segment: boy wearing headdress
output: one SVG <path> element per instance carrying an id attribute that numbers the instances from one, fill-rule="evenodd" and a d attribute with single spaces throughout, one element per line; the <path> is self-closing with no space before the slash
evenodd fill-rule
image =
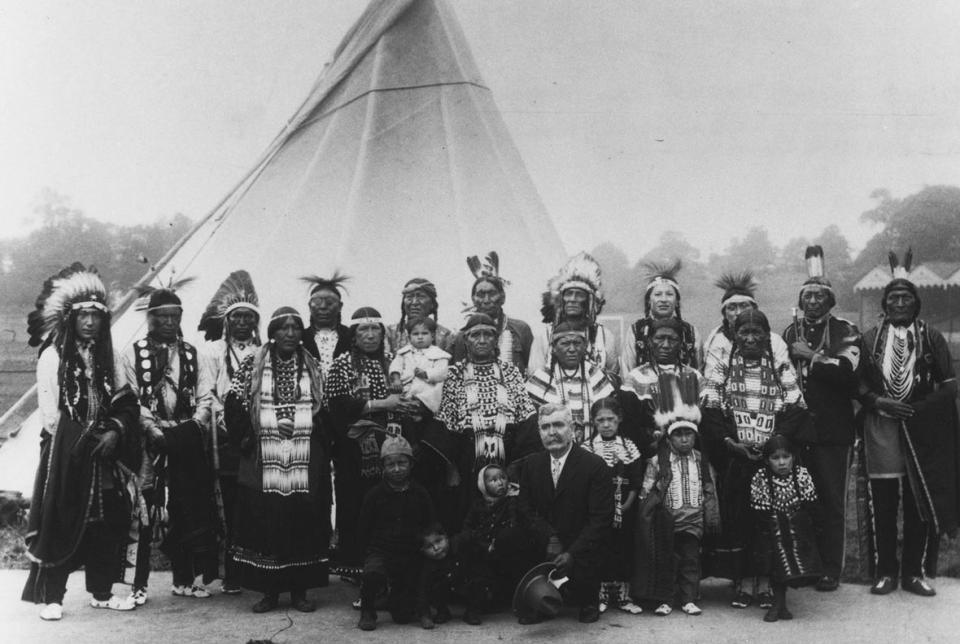
<path id="1" fill-rule="evenodd" d="M 682 382 L 675 374 L 664 374 L 660 379 L 660 393 L 656 421 L 663 434 L 655 456 L 649 459 L 640 493 L 641 501 L 641 515 L 638 525 L 639 550 L 632 588 L 638 598 L 658 600 L 660 604 L 655 610 L 655 615 L 666 616 L 672 612 L 674 602 L 688 615 L 698 615 L 702 612 L 695 602 L 699 594 L 700 566 L 700 544 L 705 533 L 719 531 L 720 518 L 716 492 L 709 463 L 696 448 L 700 412 L 696 404 L 697 394 L 695 388 L 683 386 Z"/>
<path id="2" fill-rule="evenodd" d="M 118 381 L 132 388 L 140 401 L 140 423 L 147 442 L 141 476 L 149 516 L 142 521 L 133 596 L 138 605 L 146 603 L 150 564 L 150 545 L 156 538 L 171 561 L 174 595 L 207 599 L 211 593 L 203 586 L 218 577 L 217 546 L 218 521 L 214 496 L 214 475 L 207 458 L 204 436 L 205 416 L 198 404 L 199 366 L 196 348 L 183 340 L 181 331 L 182 303 L 174 289 L 186 282 L 150 291 L 147 312 L 148 335 L 131 344 L 119 357 Z M 203 575 L 202 583 L 195 582 L 198 575 Z"/>
<path id="3" fill-rule="evenodd" d="M 41 605 L 41 620 L 59 621 L 69 572 L 84 566 L 87 591 L 92 594 L 91 607 L 130 611 L 136 606 L 132 599 L 113 596 L 111 586 L 124 576 L 124 537 L 129 531 L 133 473 L 140 463 L 139 406 L 131 390 L 116 386 L 106 289 L 96 271 L 77 262 L 48 279 L 28 320 L 29 346 L 40 346 L 37 374 L 38 406 L 42 424 L 40 463 L 34 488 L 25 541 L 32 566 L 21 599 Z"/>
<path id="4" fill-rule="evenodd" d="M 835 291 L 824 273 L 822 247 L 811 246 L 806 249 L 806 260 L 809 276 L 800 290 L 798 306 L 803 315 L 795 315 L 795 321 L 784 330 L 783 337 L 788 346 L 797 371 L 798 382 L 813 419 L 815 437 L 804 459 L 816 486 L 822 521 L 817 542 L 823 566 L 823 575 L 815 587 L 822 591 L 832 591 L 838 587 L 844 559 L 846 477 L 855 426 L 852 399 L 857 396 L 860 355 L 860 332 L 850 321 L 834 316 L 831 312 L 836 303 Z"/>

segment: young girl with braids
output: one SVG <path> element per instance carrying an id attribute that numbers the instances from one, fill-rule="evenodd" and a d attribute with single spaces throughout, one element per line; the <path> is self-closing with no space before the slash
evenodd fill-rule
<path id="1" fill-rule="evenodd" d="M 790 362 L 775 361 L 772 349 L 770 325 L 764 313 L 752 308 L 738 314 L 733 324 L 734 344 L 727 363 L 706 374 L 702 395 L 703 419 L 701 426 L 704 439 L 726 451 L 720 468 L 721 491 L 722 535 L 707 562 L 705 574 L 733 579 L 735 594 L 731 606 L 744 609 L 753 603 L 754 596 L 743 589 L 742 579 L 754 576 L 754 591 L 762 608 L 768 608 L 774 604 L 766 578 L 758 577 L 753 563 L 754 527 L 749 505 L 750 480 L 762 464 L 761 446 L 774 434 L 783 434 L 800 439 L 807 438 L 811 430 L 810 418 Z"/>
<path id="2" fill-rule="evenodd" d="M 610 547 L 602 576 L 599 607 L 602 613 L 610 606 L 615 606 L 628 613 L 639 614 L 643 610 L 631 600 L 629 580 L 632 573 L 632 556 L 637 492 L 643 480 L 643 460 L 637 446 L 630 440 L 619 435 L 618 430 L 623 417 L 620 405 L 616 397 L 611 396 L 594 401 L 590 409 L 590 416 L 597 433 L 582 446 L 587 450 L 601 456 L 609 467 L 613 482 L 615 508 L 613 524 L 613 535 L 610 540 Z"/>
<path id="3" fill-rule="evenodd" d="M 807 469 L 797 464 L 794 447 L 789 439 L 781 434 L 775 434 L 764 443 L 761 449 L 763 465 L 753 476 L 750 486 L 750 508 L 756 512 L 756 533 L 755 564 L 758 571 L 770 577 L 773 594 L 773 603 L 764 616 L 766 622 L 793 619 L 786 603 L 786 587 L 815 583 L 821 574 L 821 565 L 814 534 L 813 517 L 817 497 L 812 478 Z"/>

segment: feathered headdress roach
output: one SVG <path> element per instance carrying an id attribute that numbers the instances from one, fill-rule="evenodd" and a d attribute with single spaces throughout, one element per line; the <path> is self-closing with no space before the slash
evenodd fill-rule
<path id="1" fill-rule="evenodd" d="M 469 268 L 475 279 L 475 283 L 484 280 L 488 280 L 499 285 L 501 292 L 504 286 L 510 283 L 500 276 L 500 261 L 497 251 L 489 251 L 482 260 L 476 255 L 467 257 L 466 261 Z"/>
<path id="2" fill-rule="evenodd" d="M 544 294 L 544 305 L 540 308 L 544 316 L 544 321 L 554 323 L 558 322 L 562 312 L 562 295 L 564 291 L 573 288 L 581 289 L 588 293 L 589 298 L 588 307 L 588 317 L 592 322 L 601 311 L 605 301 L 602 286 L 602 272 L 599 264 L 592 256 L 585 252 L 581 252 L 568 260 L 559 273 L 548 282 L 548 290 Z M 551 300 L 547 305 L 547 298 Z"/>
<path id="3" fill-rule="evenodd" d="M 715 281 L 715 285 L 724 291 L 721 301 L 721 312 L 727 304 L 744 301 L 750 302 L 756 305 L 755 293 L 757 284 L 751 271 L 744 271 L 738 274 L 730 273 L 724 273 Z"/>
<path id="4" fill-rule="evenodd" d="M 239 270 L 231 273 L 220 286 L 214 295 L 200 319 L 198 330 L 204 332 L 204 336 L 207 341 L 219 340 L 223 335 L 224 322 L 229 313 L 238 308 L 245 308 L 251 310 L 260 318 L 259 300 L 250 276 L 246 270 Z"/>
<path id="5" fill-rule="evenodd" d="M 659 387 L 657 409 L 654 415 L 654 421 L 663 431 L 666 437 L 674 430 L 681 427 L 687 427 L 697 431 L 701 418 L 701 414 L 698 404 L 699 387 L 696 374 L 692 372 L 682 372 L 678 374 L 670 372 L 661 372 L 659 376 Z"/>
<path id="6" fill-rule="evenodd" d="M 680 290 L 677 276 L 682 267 L 682 262 L 679 258 L 670 264 L 662 264 L 654 262 L 646 262 L 642 264 L 645 271 L 648 282 L 645 290 L 644 299 L 645 315 L 650 316 L 650 297 L 654 288 L 661 286 L 668 286 L 672 288 L 676 295 L 676 303 L 675 312 L 678 317 L 680 316 Z"/>
<path id="7" fill-rule="evenodd" d="M 833 290 L 831 282 L 825 277 L 825 269 L 823 249 L 820 245 L 807 246 L 805 253 L 805 260 L 808 277 L 801 288 L 800 295 L 801 300 L 804 292 L 809 288 L 818 288 L 827 292 L 830 302 L 830 307 L 835 306 L 835 294 Z M 797 305 L 802 308 L 802 300 Z"/>
<path id="8" fill-rule="evenodd" d="M 310 285 L 309 292 L 309 296 L 313 296 L 313 294 L 320 290 L 330 290 L 342 297 L 344 293 L 348 292 L 344 284 L 351 278 L 340 273 L 339 270 L 335 270 L 333 276 L 329 278 L 322 277 L 315 275 L 304 276 L 299 279 L 304 282 Z"/>
<path id="9" fill-rule="evenodd" d="M 648 292 L 658 285 L 665 284 L 674 288 L 679 296 L 679 284 L 676 277 L 682 268 L 682 260 L 678 258 L 670 264 L 662 264 L 655 262 L 646 262 L 642 264 L 648 283 L 645 290 Z"/>
<path id="10" fill-rule="evenodd" d="M 145 285 L 137 287 L 138 298 L 135 309 L 150 312 L 166 308 L 182 308 L 182 303 L 176 292 L 195 280 L 192 276 L 175 280 L 172 273 L 170 279 L 166 285 L 157 286 Z"/>
<path id="11" fill-rule="evenodd" d="M 95 267 L 86 268 L 81 262 L 75 262 L 44 281 L 42 290 L 35 302 L 35 309 L 29 313 L 27 322 L 29 338 L 28 343 L 31 347 L 45 346 L 62 334 L 72 311 L 87 309 L 98 310 L 108 316 L 110 312 L 107 291 Z"/>

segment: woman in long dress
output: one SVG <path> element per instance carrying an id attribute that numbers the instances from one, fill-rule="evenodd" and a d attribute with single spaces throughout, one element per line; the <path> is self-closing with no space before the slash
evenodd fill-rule
<path id="1" fill-rule="evenodd" d="M 263 598 L 253 606 L 253 612 L 266 612 L 277 607 L 280 592 L 290 592 L 292 607 L 303 612 L 313 612 L 316 604 L 305 596 L 308 589 L 328 584 L 327 553 L 329 544 L 331 496 L 327 433 L 320 417 L 323 400 L 323 380 L 316 363 L 300 344 L 305 324 L 297 310 L 283 306 L 274 313 L 267 328 L 270 342 L 240 365 L 225 403 L 225 413 L 231 439 L 240 449 L 235 539 L 231 554 L 239 572 L 240 586 L 263 593 Z"/>

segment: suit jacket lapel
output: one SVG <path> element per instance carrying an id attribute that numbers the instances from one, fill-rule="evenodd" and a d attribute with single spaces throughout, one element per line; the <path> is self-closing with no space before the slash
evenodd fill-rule
<path id="1" fill-rule="evenodd" d="M 567 486 L 573 476 L 573 470 L 574 464 L 579 455 L 577 446 L 573 445 L 565 461 L 556 485 L 554 488 L 554 495 L 559 496 Z M 551 475 L 551 483 L 552 481 L 552 473 Z"/>

